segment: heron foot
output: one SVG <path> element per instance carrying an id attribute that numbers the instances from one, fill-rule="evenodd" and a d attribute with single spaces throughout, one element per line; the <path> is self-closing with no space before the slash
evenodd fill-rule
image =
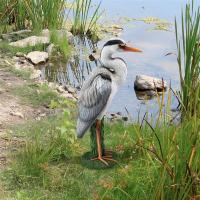
<path id="1" fill-rule="evenodd" d="M 107 155 L 103 156 L 90 159 L 92 160 L 98 160 L 102 162 L 106 165 L 108 166 L 109 165 L 107 161 L 116 162 L 117 164 L 117 161 L 113 159 L 112 160 L 112 155 Z"/>

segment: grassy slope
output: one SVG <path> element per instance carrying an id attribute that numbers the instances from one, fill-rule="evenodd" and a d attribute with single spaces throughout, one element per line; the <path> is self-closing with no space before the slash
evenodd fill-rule
<path id="1" fill-rule="evenodd" d="M 19 126 L 9 127 L 11 131 L 8 135 L 9 138 L 16 137 L 21 138 L 22 142 L 11 153 L 11 162 L 7 170 L 1 172 L 0 191 L 0 199 L 34 200 L 39 199 L 45 200 L 62 199 L 70 200 L 77 199 L 138 199 L 186 199 L 186 196 L 193 196 L 198 194 L 196 185 L 198 182 L 198 169 L 200 165 L 200 154 L 199 150 L 200 146 L 199 137 L 200 123 L 194 119 L 189 120 L 180 126 L 167 126 L 157 127 L 154 131 L 146 124 L 141 130 L 138 124 L 125 126 L 123 123 L 107 124 L 105 133 L 106 137 L 106 145 L 119 153 L 119 163 L 115 168 L 107 170 L 91 170 L 84 167 L 80 164 L 81 155 L 89 149 L 89 133 L 81 140 L 75 140 L 75 116 L 76 108 L 74 103 L 60 99 L 56 95 L 45 86 L 39 86 L 34 84 L 28 80 L 26 85 L 20 88 L 13 89 L 13 93 L 23 99 L 25 103 L 35 106 L 39 106 L 45 104 L 51 104 L 52 107 L 60 107 L 66 110 L 63 114 L 59 113 L 52 116 L 47 117 L 40 121 L 31 121 Z M 24 77 L 24 73 L 16 73 L 20 76 Z M 54 102 L 50 103 L 52 99 Z"/>
<path id="2" fill-rule="evenodd" d="M 65 125 L 66 117 L 62 115 L 47 118 L 39 122 L 30 122 L 21 127 L 15 127 L 12 134 L 22 138 L 27 142 L 15 155 L 9 169 L 3 173 L 4 199 L 9 199 L 12 195 L 17 199 L 120 199 L 157 199 L 163 195 L 163 199 L 176 199 L 176 196 L 171 197 L 169 196 L 173 190 L 166 186 L 172 182 L 166 172 L 155 157 L 138 147 L 136 144 L 149 143 L 157 143 L 153 137 L 152 133 L 149 129 L 141 132 L 139 138 L 137 133 L 139 129 L 137 125 L 126 127 L 121 124 L 107 125 L 106 132 L 107 145 L 119 153 L 119 163 L 114 169 L 104 170 L 91 170 L 84 167 L 80 164 L 80 157 L 89 147 L 89 139 L 88 134 L 82 141 L 73 140 L 73 132 L 68 131 L 74 127 L 74 123 Z M 167 134 L 162 141 L 163 145 L 167 145 L 168 142 L 167 137 L 174 138 L 174 131 L 180 138 L 182 133 L 186 136 L 188 129 L 191 129 L 191 124 L 187 124 L 187 126 L 178 130 L 172 126 L 170 129 L 162 128 L 159 133 L 160 139 L 162 134 Z M 198 162 L 194 166 L 199 166 L 199 154 L 197 154 L 194 162 Z M 167 157 L 170 146 L 169 143 L 167 147 L 164 151 Z M 190 145 L 190 141 L 186 138 L 184 146 Z M 177 155 L 182 159 L 186 155 L 182 151 L 183 155 Z M 178 160 L 181 164 L 184 165 L 184 160 Z M 66 131 L 59 130 L 66 128 Z M 164 191 L 165 194 L 160 195 Z M 182 178 L 185 175 L 181 174 Z M 180 178 L 177 174 L 177 179 Z"/>

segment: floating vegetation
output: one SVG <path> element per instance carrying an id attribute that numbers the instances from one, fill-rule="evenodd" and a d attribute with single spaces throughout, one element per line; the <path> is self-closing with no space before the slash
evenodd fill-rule
<path id="1" fill-rule="evenodd" d="M 154 25 L 153 30 L 157 30 L 170 31 L 170 29 L 172 25 L 172 24 L 166 21 L 167 20 L 162 20 L 158 18 L 154 17 L 146 17 L 148 18 L 134 19 L 137 21 L 141 21 L 147 24 L 151 24 Z"/>

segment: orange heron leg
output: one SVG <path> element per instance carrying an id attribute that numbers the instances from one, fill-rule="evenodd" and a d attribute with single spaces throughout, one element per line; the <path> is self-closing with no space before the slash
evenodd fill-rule
<path id="1" fill-rule="evenodd" d="M 107 161 L 117 162 L 116 160 L 112 159 L 112 155 L 102 155 L 101 137 L 101 120 L 96 120 L 96 132 L 97 144 L 97 148 L 98 156 L 94 158 L 90 159 L 93 160 L 98 160 L 102 162 L 106 165 L 108 166 L 109 165 Z"/>

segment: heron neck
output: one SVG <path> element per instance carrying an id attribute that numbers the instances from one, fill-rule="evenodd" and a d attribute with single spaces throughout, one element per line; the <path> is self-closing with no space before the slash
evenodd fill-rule
<path id="1" fill-rule="evenodd" d="M 126 63 L 123 61 L 124 60 L 118 57 L 113 57 L 113 54 L 109 53 L 102 52 L 101 54 L 101 58 L 100 59 L 103 65 L 103 67 L 104 67 L 111 70 L 112 72 L 113 70 L 113 76 L 119 84 L 125 81 L 127 74 L 127 70 Z"/>

